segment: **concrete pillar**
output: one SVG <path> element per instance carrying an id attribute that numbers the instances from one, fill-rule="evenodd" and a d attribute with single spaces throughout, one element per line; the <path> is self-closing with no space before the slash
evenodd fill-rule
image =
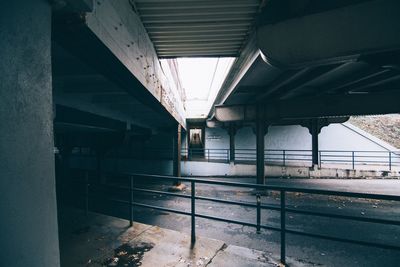
<path id="1" fill-rule="evenodd" d="M 95 150 L 96 156 L 96 170 L 98 182 L 101 184 L 106 184 L 106 174 L 104 173 L 103 166 L 105 156 L 105 152 L 103 149 L 99 148 Z"/>
<path id="2" fill-rule="evenodd" d="M 54 144 L 53 133 L 53 118 L 51 64 L 51 10 L 50 1 L 45 0 L 15 1 L 0 1 L 0 186 L 0 230 L 1 266 L 33 267 L 60 266 L 56 200 Z"/>
<path id="3" fill-rule="evenodd" d="M 228 132 L 229 134 L 229 144 L 230 148 L 229 153 L 230 151 L 229 160 L 230 162 L 234 162 L 235 160 L 235 139 L 236 129 L 235 125 L 230 125 Z"/>
<path id="4" fill-rule="evenodd" d="M 261 107 L 257 107 L 256 131 L 256 176 L 257 176 L 256 180 L 257 184 L 264 184 L 265 181 L 264 176 L 265 172 L 264 151 L 264 138 L 266 131 L 263 109 Z"/>
<path id="5" fill-rule="evenodd" d="M 314 166 L 319 164 L 319 150 L 318 137 L 320 130 L 318 123 L 318 120 L 314 119 L 313 118 L 311 125 L 310 134 L 311 132 L 312 138 L 312 165 Z"/>
<path id="6" fill-rule="evenodd" d="M 57 166 L 57 161 L 58 161 L 60 165 L 59 164 L 58 174 L 56 171 L 56 188 L 58 207 L 63 204 L 64 199 L 61 198 L 65 195 L 66 190 L 68 190 L 68 179 L 70 179 L 70 162 L 72 150 L 72 147 L 66 146 L 62 147 L 58 147 L 59 150 L 58 159 L 59 160 L 55 159 L 55 169 Z"/>
<path id="7" fill-rule="evenodd" d="M 173 176 L 178 177 L 182 176 L 181 175 L 181 126 L 179 123 L 177 126 L 177 131 L 173 133 Z M 178 180 L 174 183 L 177 185 L 181 184 L 180 183 Z"/>

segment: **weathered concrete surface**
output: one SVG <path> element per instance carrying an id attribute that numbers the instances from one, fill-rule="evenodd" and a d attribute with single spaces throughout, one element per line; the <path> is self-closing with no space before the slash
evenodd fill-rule
<path id="1" fill-rule="evenodd" d="M 43 0 L 35 0 L 29 1 L 0 1 L 0 185 L 0 250 L 1 266 L 30 266 L 34 267 L 59 266 L 59 246 L 57 231 L 57 220 L 53 142 L 53 120 L 51 54 L 51 7 L 49 1 Z"/>
<path id="2" fill-rule="evenodd" d="M 226 249 L 219 251 L 215 257 L 212 261 L 208 266 L 213 267 L 225 266 L 236 267 L 253 267 L 272 266 L 276 266 L 279 264 L 276 262 L 274 262 L 263 252 L 237 246 L 230 245 Z"/>
<path id="3" fill-rule="evenodd" d="M 60 240 L 61 266 L 100 266 L 113 249 L 130 240 L 138 236 L 151 227 L 151 226 L 138 223 L 134 224 L 130 229 L 129 224 L 126 220 L 118 219 L 111 217 L 93 213 L 89 213 L 86 217 L 83 211 L 73 210 L 64 210 L 59 214 L 60 230 Z"/>
<path id="4" fill-rule="evenodd" d="M 141 266 L 145 267 L 164 266 L 193 267 L 214 266 L 245 267 L 278 266 L 278 260 L 270 258 L 271 253 L 263 252 L 237 246 L 227 245 L 222 241 L 214 239 L 197 236 L 196 244 L 191 249 L 190 235 L 184 233 L 134 222 L 133 227 L 128 227 L 128 221 L 94 213 L 90 213 L 86 217 L 83 211 L 72 209 L 67 209 L 60 213 L 60 231 L 61 259 L 62 266 L 108 266 L 124 266 L 118 265 L 125 253 L 114 253 L 121 247 L 136 249 L 144 247 L 143 251 L 132 255 L 136 260 L 136 264 L 127 266 Z M 291 266 L 303 266 L 289 259 Z"/>
<path id="5" fill-rule="evenodd" d="M 234 267 L 272 267 L 281 266 L 278 260 L 271 257 L 272 253 L 264 252 L 248 248 L 232 245 L 228 245 L 227 247 L 218 251 L 216 255 L 211 262 L 206 266 L 213 267 L 225 266 Z M 308 265 L 290 258 L 287 258 L 286 266 L 295 266 L 299 267 L 310 266 Z"/>
<path id="6" fill-rule="evenodd" d="M 86 14 L 86 25 L 110 50 L 139 81 L 161 104 L 178 122 L 186 128 L 185 113 L 183 103 L 178 91 L 167 78 L 162 69 L 151 41 L 138 15 L 134 12 L 130 1 L 125 0 L 119 1 L 107 1 L 99 0 L 94 7 L 94 11 Z"/>
<path id="7" fill-rule="evenodd" d="M 197 267 L 207 266 L 208 262 L 215 256 L 216 252 L 224 246 L 224 242 L 222 241 L 198 236 L 194 247 L 191 249 L 190 235 L 157 227 L 153 227 L 131 242 L 130 243 L 134 246 L 141 243 L 151 243 L 155 244 L 154 248 L 145 254 L 141 266 L 145 267 L 162 266 L 173 266 L 180 267 L 199 266 Z"/>

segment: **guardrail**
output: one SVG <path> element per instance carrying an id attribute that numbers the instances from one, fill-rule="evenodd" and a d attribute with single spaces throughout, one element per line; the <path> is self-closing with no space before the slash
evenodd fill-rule
<path id="1" fill-rule="evenodd" d="M 191 217 L 191 240 L 193 245 L 196 241 L 196 229 L 195 225 L 196 218 L 201 218 L 242 225 L 245 226 L 254 227 L 259 234 L 262 229 L 280 232 L 280 260 L 282 264 L 286 264 L 286 235 L 290 234 L 360 245 L 393 250 L 400 251 L 400 245 L 378 243 L 369 241 L 358 240 L 295 230 L 287 228 L 286 220 L 287 214 L 291 213 L 304 215 L 355 221 L 359 222 L 388 225 L 400 226 L 400 221 L 382 218 L 373 218 L 316 211 L 311 211 L 297 208 L 294 204 L 288 206 L 286 202 L 286 197 L 287 193 L 301 193 L 319 195 L 380 200 L 400 201 L 400 196 L 376 194 L 334 191 L 328 190 L 293 188 L 245 183 L 228 182 L 205 179 L 186 178 L 156 175 L 149 175 L 129 173 L 114 173 L 124 179 L 125 183 L 120 185 L 106 185 L 106 187 L 120 190 L 124 190 L 129 193 L 129 200 L 111 198 L 110 201 L 126 204 L 129 209 L 129 217 L 131 227 L 134 219 L 133 207 L 140 207 L 186 215 Z M 248 207 L 256 209 L 256 215 L 254 222 L 234 220 L 223 217 L 213 216 L 196 212 L 196 200 L 201 200 L 232 205 L 236 205 Z M 258 190 L 254 202 L 237 201 L 211 197 L 206 197 L 197 195 L 196 190 L 196 184 L 219 185 L 231 187 L 237 187 Z M 185 210 L 181 210 L 146 204 L 134 201 L 134 196 L 135 192 L 139 192 L 147 194 L 155 194 L 190 199 L 191 203 L 190 207 L 190 211 Z M 190 195 L 136 187 L 138 180 L 149 180 L 173 182 L 177 180 L 184 182 L 190 183 Z M 261 212 L 264 210 L 272 210 L 280 212 L 280 227 L 276 227 L 269 225 L 261 224 Z M 92 187 L 89 180 L 89 170 L 82 170 L 85 174 L 85 205 L 86 213 L 89 209 L 90 199 L 91 196 L 98 196 L 97 193 L 92 191 L 97 187 Z M 279 192 L 280 198 L 279 205 L 261 204 L 261 193 L 272 191 Z M 99 195 L 103 201 L 106 197 L 103 195 Z M 105 190 L 97 190 L 101 193 Z"/>
<path id="2" fill-rule="evenodd" d="M 319 160 L 319 167 L 323 167 L 325 165 L 347 165 L 354 169 L 358 166 L 378 166 L 386 168 L 391 171 L 393 167 L 400 167 L 400 151 L 356 151 L 334 150 L 318 150 Z M 300 164 L 312 166 L 312 150 L 266 149 L 264 152 L 264 157 L 265 163 L 280 165 L 284 166 L 291 165 L 295 166 Z M 211 161 L 230 162 L 230 149 L 184 149 L 182 152 L 182 160 L 197 160 Z M 256 163 L 256 149 L 236 149 L 234 161 L 240 163 Z"/>
<path id="3" fill-rule="evenodd" d="M 394 167 L 400 167 L 400 151 L 370 151 L 332 150 L 318 150 L 319 159 L 318 164 L 321 167 L 332 165 L 340 165 L 353 170 L 358 166 L 369 166 L 382 167 L 390 170 Z M 264 159 L 266 164 L 272 164 L 286 166 L 298 166 L 299 164 L 303 166 L 312 166 L 312 150 L 269 149 L 264 150 Z M 195 161 L 218 162 L 228 163 L 232 161 L 229 149 L 188 149 L 186 148 L 181 150 L 181 156 L 183 161 Z M 129 159 L 166 160 L 172 160 L 172 149 L 150 148 L 131 155 L 120 155 L 117 153 L 111 153 L 107 155 L 108 158 L 121 159 L 125 158 Z M 235 149 L 234 161 L 238 163 L 244 163 L 255 164 L 256 160 L 256 149 Z M 76 155 L 85 156 L 84 154 L 78 152 Z M 91 154 L 86 156 L 92 157 L 95 155 Z"/>
<path id="4" fill-rule="evenodd" d="M 181 150 L 182 161 L 183 160 L 197 160 L 211 162 L 209 161 L 220 162 L 229 162 L 230 160 L 230 150 L 228 149 L 201 149 L 194 148 L 190 149 L 185 149 Z"/>
<path id="5" fill-rule="evenodd" d="M 346 164 L 351 165 L 353 170 L 358 165 L 367 165 L 384 166 L 391 170 L 392 170 L 392 167 L 400 167 L 400 151 L 397 152 L 393 151 L 343 151 L 327 150 L 319 151 L 320 165 L 327 164 Z"/>

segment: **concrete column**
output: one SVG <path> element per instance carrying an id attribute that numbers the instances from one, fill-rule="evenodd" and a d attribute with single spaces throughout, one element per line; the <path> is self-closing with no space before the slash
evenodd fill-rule
<path id="1" fill-rule="evenodd" d="M 53 133 L 53 118 L 51 64 L 51 10 L 50 1 L 45 0 L 15 1 L 0 1 L 0 186 L 0 230 L 1 266 L 33 267 L 60 266 L 56 200 L 54 144 Z"/>
<path id="2" fill-rule="evenodd" d="M 177 130 L 178 131 L 174 132 L 173 141 L 173 176 L 178 177 L 182 176 L 181 175 L 181 130 L 181 126 L 179 123 L 177 126 Z M 179 186 L 180 182 L 176 180 L 175 184 Z"/>
<path id="3" fill-rule="evenodd" d="M 102 148 L 98 148 L 95 150 L 96 156 L 96 170 L 98 182 L 101 184 L 106 184 L 106 176 L 103 169 L 103 165 L 105 156 L 105 152 Z"/>
<path id="4" fill-rule="evenodd" d="M 257 176 L 256 180 L 257 184 L 264 184 L 265 181 L 264 176 L 265 172 L 264 151 L 264 138 L 266 130 L 264 118 L 264 113 L 262 108 L 257 106 L 256 134 L 256 176 Z"/>
<path id="5" fill-rule="evenodd" d="M 55 169 L 57 166 L 56 167 L 57 160 L 60 164 L 58 172 L 56 172 L 56 188 L 58 207 L 63 204 L 64 199 L 61 198 L 65 195 L 66 190 L 68 189 L 67 184 L 68 186 L 68 179 L 70 179 L 70 162 L 72 150 L 72 147 L 66 146 L 62 147 L 58 147 L 59 151 L 59 156 L 58 160 L 56 158 L 55 161 Z"/>
<path id="6" fill-rule="evenodd" d="M 234 162 L 235 160 L 235 139 L 236 129 L 235 125 L 230 125 L 228 134 L 229 132 L 229 137 L 230 155 L 230 159 L 229 157 L 230 162 Z"/>

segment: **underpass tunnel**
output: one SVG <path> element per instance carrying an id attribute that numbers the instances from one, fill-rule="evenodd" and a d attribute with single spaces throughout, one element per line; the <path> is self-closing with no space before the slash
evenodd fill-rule
<path id="1" fill-rule="evenodd" d="M 264 184 L 269 170 L 265 163 L 269 142 L 267 138 L 273 127 L 301 125 L 304 129 L 298 131 L 311 147 L 311 165 L 304 169 L 308 173 L 321 171 L 320 151 L 327 139 L 324 131 L 331 125 L 345 123 L 351 115 L 363 115 L 399 113 L 400 63 L 398 1 L 339 1 L 335 4 L 306 1 L 297 4 L 292 1 L 234 1 L 239 7 L 231 7 L 229 1 L 213 2 L 159 1 L 151 1 L 67 0 L 57 1 L 37 0 L 25 1 L 4 1 L 0 5 L 0 158 L 1 167 L 0 194 L 2 264 L 6 266 L 60 266 L 60 258 L 57 214 L 66 203 L 85 204 L 75 196 L 84 189 L 73 184 L 74 177 L 100 187 L 116 180 L 106 172 L 137 172 L 151 174 L 171 175 L 175 177 L 206 174 L 226 176 L 253 176 L 258 184 Z M 187 119 L 184 91 L 180 84 L 177 57 L 230 57 L 235 58 L 213 100 L 204 105 L 211 108 L 200 119 Z M 372 148 L 378 147 L 395 163 L 393 149 L 374 139 L 368 141 Z M 240 149 L 246 153 L 250 143 L 254 145 L 251 149 L 250 164 L 236 165 L 240 160 Z M 172 80 L 160 63 L 160 58 L 168 59 Z M 76 168 L 92 170 L 90 177 L 75 172 Z M 182 14 L 175 10 L 175 4 L 193 15 Z M 390 169 L 379 172 L 388 176 L 396 172 Z M 210 120 L 219 131 L 211 134 Z M 357 135 L 356 131 L 346 126 L 346 133 Z M 239 137 L 245 131 L 250 134 L 244 140 Z M 171 186 L 181 186 L 178 179 Z M 164 13 L 173 10 L 174 17 Z M 209 163 L 213 156 L 218 161 Z"/>

